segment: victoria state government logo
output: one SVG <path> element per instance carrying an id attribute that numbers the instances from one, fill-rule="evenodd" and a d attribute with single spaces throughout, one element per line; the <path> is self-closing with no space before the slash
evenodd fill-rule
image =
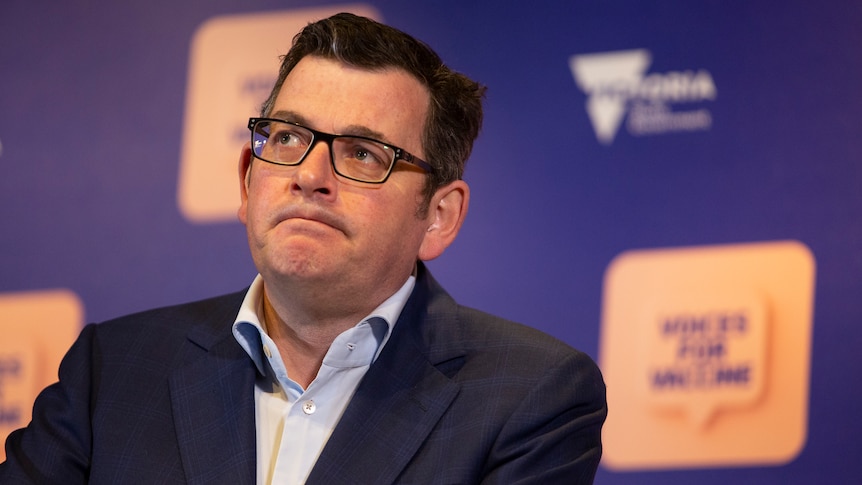
<path id="1" fill-rule="evenodd" d="M 612 143 L 624 119 L 629 133 L 635 136 L 709 130 L 713 124 L 710 111 L 702 107 L 702 103 L 715 100 L 717 93 L 711 74 L 705 70 L 686 70 L 661 73 L 646 73 L 652 61 L 651 53 L 645 49 L 574 55 L 569 58 L 569 66 L 576 84 L 587 95 L 586 110 L 599 141 L 608 145 Z M 696 108 L 680 109 L 679 105 L 696 104 Z"/>

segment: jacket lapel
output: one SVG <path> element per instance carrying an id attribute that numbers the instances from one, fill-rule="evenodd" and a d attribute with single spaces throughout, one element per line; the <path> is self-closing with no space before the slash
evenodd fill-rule
<path id="1" fill-rule="evenodd" d="M 416 286 L 395 327 L 388 343 L 364 378 L 321 454 L 306 483 L 331 485 L 343 483 L 392 483 L 407 465 L 459 392 L 460 387 L 446 376 L 448 366 L 459 366 L 463 352 L 451 345 L 433 345 L 428 342 L 458 343 L 456 305 L 420 265 Z"/>
<path id="2" fill-rule="evenodd" d="M 190 333 L 187 363 L 172 374 L 170 381 L 171 400 L 176 431 L 187 484 L 211 483 L 254 484 L 256 475 L 256 457 L 254 387 L 256 372 L 253 362 L 237 343 L 230 332 L 230 321 L 213 318 L 212 322 L 218 321 L 219 328 L 214 329 L 211 325 L 197 327 Z M 232 310 L 235 315 L 238 304 Z"/>

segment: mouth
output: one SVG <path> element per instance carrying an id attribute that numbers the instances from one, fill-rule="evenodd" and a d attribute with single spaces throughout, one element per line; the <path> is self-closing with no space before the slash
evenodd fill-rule
<path id="1" fill-rule="evenodd" d="M 346 225 L 341 217 L 315 206 L 303 206 L 291 206 L 278 215 L 276 221 L 276 225 L 287 222 L 293 222 L 321 224 L 344 233 Z"/>

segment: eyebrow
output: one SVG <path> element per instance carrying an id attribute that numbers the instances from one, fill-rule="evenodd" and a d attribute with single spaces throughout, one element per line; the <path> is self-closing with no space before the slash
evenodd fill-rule
<path id="1" fill-rule="evenodd" d="M 383 134 L 363 125 L 347 125 L 338 135 L 360 136 L 370 138 L 389 144 L 391 144 Z M 310 128 L 314 128 L 305 117 L 295 111 L 287 110 L 280 110 L 275 112 L 270 115 L 274 118 L 297 123 Z"/>

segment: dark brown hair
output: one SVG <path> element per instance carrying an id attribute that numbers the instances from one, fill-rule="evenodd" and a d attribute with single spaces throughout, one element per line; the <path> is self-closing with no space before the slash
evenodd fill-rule
<path id="1" fill-rule="evenodd" d="M 278 78 L 269 97 L 262 107 L 262 116 L 268 116 L 271 112 L 276 98 L 286 77 L 303 57 L 310 55 L 338 61 L 351 66 L 371 70 L 398 68 L 408 72 L 426 86 L 430 94 L 430 104 L 422 136 L 425 159 L 434 169 L 427 179 L 424 192 L 426 204 L 437 189 L 463 177 L 464 167 L 480 130 L 483 118 L 482 103 L 485 87 L 444 65 L 439 56 L 426 44 L 401 31 L 366 18 L 347 13 L 342 13 L 310 24 L 294 37 L 292 47 L 282 60 Z"/>

